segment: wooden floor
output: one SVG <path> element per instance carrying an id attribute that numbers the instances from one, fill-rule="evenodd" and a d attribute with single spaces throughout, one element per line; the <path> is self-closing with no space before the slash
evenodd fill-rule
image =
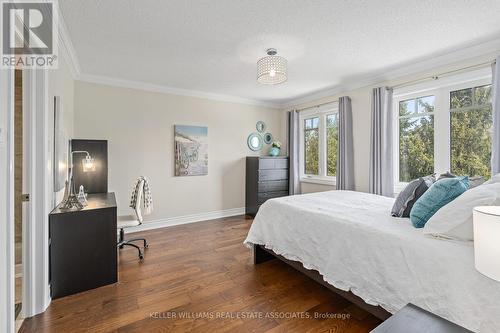
<path id="1" fill-rule="evenodd" d="M 143 263 L 138 261 L 136 252 L 132 249 L 121 250 L 119 258 L 119 283 L 53 301 L 45 313 L 25 320 L 20 332 L 231 332 L 368 332 L 380 323 L 378 319 L 352 304 L 278 260 L 274 260 L 254 266 L 251 259 L 251 252 L 242 243 L 253 220 L 241 216 L 148 231 L 139 233 L 151 242 Z M 322 314 L 331 318 L 312 318 L 316 314 Z M 252 316 L 264 318 L 247 318 Z"/>

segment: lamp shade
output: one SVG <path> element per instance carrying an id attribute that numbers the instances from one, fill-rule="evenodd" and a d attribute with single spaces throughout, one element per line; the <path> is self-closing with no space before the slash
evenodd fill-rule
<path id="1" fill-rule="evenodd" d="M 271 85 L 283 83 L 287 80 L 287 60 L 280 56 L 276 55 L 277 51 L 274 49 L 268 49 L 267 52 L 268 56 L 261 58 L 257 63 L 257 81 L 262 84 L 267 84 Z"/>
<path id="2" fill-rule="evenodd" d="M 473 213 L 474 245 L 475 266 L 478 271 L 486 276 L 495 280 L 500 281 L 500 206 L 481 206 L 474 208 Z"/>

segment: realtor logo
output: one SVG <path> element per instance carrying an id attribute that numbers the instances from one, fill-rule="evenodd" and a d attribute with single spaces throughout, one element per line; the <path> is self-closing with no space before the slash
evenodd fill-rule
<path id="1" fill-rule="evenodd" d="M 10 1 L 6 0 L 1 0 L 2 33 L 1 34 L 2 41 L 1 62 L 0 68 L 57 68 L 57 39 L 58 7 L 54 0 L 42 2 L 37 2 L 25 0 Z"/>

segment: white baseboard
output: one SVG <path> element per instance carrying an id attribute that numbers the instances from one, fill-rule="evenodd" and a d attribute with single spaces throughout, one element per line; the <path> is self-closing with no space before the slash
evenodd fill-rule
<path id="1" fill-rule="evenodd" d="M 172 226 L 193 223 L 216 219 L 221 218 L 234 216 L 241 215 L 245 215 L 245 208 L 243 207 L 241 208 L 236 208 L 224 210 L 215 211 L 204 213 L 194 214 L 175 217 L 168 218 L 149 221 L 144 221 L 142 225 L 135 227 L 127 228 L 123 230 L 128 234 L 141 231 L 150 230 Z"/>

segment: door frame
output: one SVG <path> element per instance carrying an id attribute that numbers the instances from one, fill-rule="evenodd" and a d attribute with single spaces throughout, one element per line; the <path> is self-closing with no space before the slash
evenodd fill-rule
<path id="1" fill-rule="evenodd" d="M 24 163 L 26 164 L 26 178 L 24 188 L 30 196 L 29 202 L 25 203 L 23 221 L 23 316 L 27 318 L 45 311 L 50 303 L 49 270 L 48 239 L 48 216 L 51 209 L 53 194 L 51 185 L 52 165 L 51 152 L 49 148 L 50 138 L 49 131 L 50 117 L 48 95 L 48 70 L 36 69 L 24 69 L 23 74 L 23 114 L 26 118 L 25 123 L 27 129 L 23 137 L 25 143 L 23 147 L 26 151 Z"/>
<path id="2" fill-rule="evenodd" d="M 23 316 L 27 318 L 45 311 L 50 303 L 48 252 L 48 215 L 52 207 L 53 195 L 51 183 L 52 163 L 50 146 L 51 138 L 49 134 L 50 118 L 48 95 L 48 70 L 39 69 L 35 70 L 25 69 L 23 73 L 23 115 L 27 117 L 26 122 L 29 126 L 23 135 L 23 141 L 27 142 L 27 159 L 26 163 L 28 179 L 27 189 L 31 200 L 24 211 L 27 217 L 23 227 Z M 9 333 L 15 331 L 15 311 L 14 302 L 15 288 L 14 225 L 14 79 L 14 70 L 3 69 L 0 78 L 0 103 L 1 108 L 0 127 L 0 154 L 5 163 L 0 163 L 1 171 L 0 180 L 7 185 L 0 194 L 0 242 L 6 244 L 5 251 L 0 251 L 0 286 L 0 310 L 0 331 Z"/>
<path id="3" fill-rule="evenodd" d="M 0 179 L 6 186 L 0 195 L 0 242 L 6 245 L 0 253 L 0 294 L 5 296 L 0 298 L 0 331 L 7 332 L 13 332 L 15 328 L 15 308 L 14 304 L 15 284 L 14 231 L 14 70 L 10 69 L 2 69 L 0 72 L 0 104 L 1 113 L 0 126 L 2 130 L 0 134 L 0 150 L 1 158 L 5 162 L 0 164 L 1 171 Z"/>

